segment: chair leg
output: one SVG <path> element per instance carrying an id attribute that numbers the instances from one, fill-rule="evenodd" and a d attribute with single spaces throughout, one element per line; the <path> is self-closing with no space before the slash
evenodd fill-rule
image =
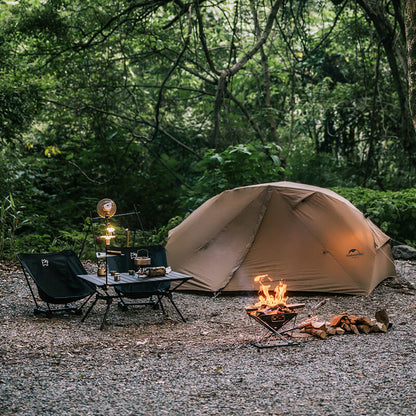
<path id="1" fill-rule="evenodd" d="M 128 309 L 128 305 L 124 302 L 122 298 L 120 298 L 120 301 L 118 303 L 118 308 L 123 311 L 127 311 Z"/>
<path id="2" fill-rule="evenodd" d="M 84 307 L 94 294 L 93 292 L 82 304 L 78 309 L 81 311 L 82 314 L 82 308 Z"/>

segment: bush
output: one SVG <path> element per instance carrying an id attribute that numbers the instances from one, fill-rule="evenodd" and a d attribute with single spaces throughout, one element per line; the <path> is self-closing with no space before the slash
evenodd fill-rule
<path id="1" fill-rule="evenodd" d="M 284 171 L 279 156 L 280 148 L 274 143 L 270 143 L 265 145 L 257 141 L 254 141 L 249 143 L 230 146 L 219 154 L 211 149 L 206 152 L 203 159 L 194 165 L 194 169 L 196 180 L 191 184 L 190 188 L 185 189 L 181 198 L 181 207 L 184 213 L 195 209 L 211 197 L 224 191 L 233 188 L 261 183 L 274 182 L 282 180 Z"/>
<path id="2" fill-rule="evenodd" d="M 331 189 L 347 199 L 365 214 L 391 238 L 393 243 L 398 244 L 404 243 L 410 245 L 416 245 L 416 189 L 413 188 L 399 191 L 378 191 L 360 187 L 348 188 L 337 187 Z"/>

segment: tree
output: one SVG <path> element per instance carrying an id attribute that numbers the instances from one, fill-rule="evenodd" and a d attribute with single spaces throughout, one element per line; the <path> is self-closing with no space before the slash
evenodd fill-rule
<path id="1" fill-rule="evenodd" d="M 414 128 L 416 132 L 416 2 L 409 0 L 405 0 L 405 25 L 406 41 L 407 61 L 409 92 L 409 106 Z"/>
<path id="2" fill-rule="evenodd" d="M 410 121 L 404 43 L 404 10 L 399 0 L 376 2 L 372 0 L 303 2 L 269 0 L 191 0 L 126 1 L 118 0 L 52 0 L 45 2 L 30 0 L 0 10 L 1 85 L 0 96 L 1 115 L 0 138 L 7 146 L 2 151 L 12 166 L 19 162 L 19 169 L 11 170 L 7 185 L 2 185 L 3 199 L 12 190 L 25 200 L 29 214 L 41 212 L 52 219 L 44 225 L 60 226 L 66 217 L 78 223 L 99 198 L 110 196 L 119 202 L 121 211 L 138 203 L 148 226 L 160 225 L 181 210 L 180 197 L 201 189 L 201 164 L 205 176 L 210 173 L 222 176 L 221 189 L 236 185 L 245 178 L 280 180 L 282 171 L 276 163 L 284 165 L 287 178 L 321 185 L 360 184 L 379 188 L 408 186 L 415 178 L 412 147 L 414 133 L 408 128 Z M 240 163 L 212 165 L 206 156 L 254 146 L 252 161 L 260 160 L 259 141 L 266 154 L 272 143 L 278 146 L 268 156 L 263 175 L 261 169 L 250 175 L 239 175 Z"/>

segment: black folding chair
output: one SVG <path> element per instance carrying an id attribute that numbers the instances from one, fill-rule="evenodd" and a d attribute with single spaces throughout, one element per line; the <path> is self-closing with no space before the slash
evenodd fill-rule
<path id="1" fill-rule="evenodd" d="M 82 314 L 82 308 L 96 291 L 95 286 L 78 278 L 77 275 L 87 273 L 76 254 L 70 250 L 65 250 L 60 252 L 54 253 L 39 254 L 21 253 L 17 254 L 17 258 L 21 263 L 25 278 L 35 303 L 34 315 L 44 314 L 50 318 L 55 313 L 69 313 Z M 33 286 L 34 282 L 40 299 L 46 303 L 46 307 L 42 307 L 38 301 Z M 80 306 L 69 305 L 75 302 L 87 298 Z M 50 305 L 65 305 L 62 307 L 53 307 Z"/>
<path id="2" fill-rule="evenodd" d="M 166 313 L 162 302 L 162 298 L 167 298 L 171 303 L 183 321 L 186 321 L 182 314 L 176 305 L 173 299 L 173 291 L 171 288 L 171 282 L 161 282 L 157 283 L 119 285 L 114 287 L 120 298 L 119 307 L 123 310 L 127 310 L 128 306 L 139 305 L 151 305 L 155 309 L 161 308 L 163 313 Z M 151 260 L 150 267 L 158 267 L 162 266 L 167 267 L 167 261 L 165 247 L 158 245 L 153 246 L 135 247 L 122 248 L 112 247 L 108 250 L 121 252 L 121 255 L 112 256 L 107 258 L 108 270 L 126 274 L 130 270 L 136 270 L 138 269 L 133 260 L 139 255 L 146 251 Z M 125 299 L 130 299 L 135 302 L 126 302 Z M 137 301 L 140 299 L 146 299 L 148 300 Z"/>

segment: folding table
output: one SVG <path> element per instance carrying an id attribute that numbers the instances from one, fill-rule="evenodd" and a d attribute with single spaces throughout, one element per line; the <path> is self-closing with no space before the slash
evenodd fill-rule
<path id="1" fill-rule="evenodd" d="M 100 328 L 102 331 L 106 320 L 110 306 L 112 303 L 114 298 L 120 298 L 119 294 L 113 294 L 109 293 L 109 289 L 114 286 L 130 284 L 143 284 L 163 282 L 178 282 L 178 284 L 172 288 L 162 291 L 157 295 L 159 304 L 164 312 L 163 305 L 161 301 L 163 297 L 167 297 L 172 304 L 183 321 L 186 322 L 186 320 L 174 302 L 171 294 L 178 289 L 185 282 L 192 278 L 192 276 L 187 275 L 173 271 L 171 271 L 164 276 L 152 277 L 148 277 L 145 275 L 131 275 L 127 273 L 120 273 L 119 276 L 120 280 L 114 280 L 114 276 L 110 275 L 103 277 L 99 276 L 96 274 L 84 274 L 76 275 L 81 279 L 95 285 L 96 289 L 96 295 L 94 300 L 85 314 L 81 321 L 83 322 L 87 317 L 99 299 L 105 300 L 107 305 Z"/>

